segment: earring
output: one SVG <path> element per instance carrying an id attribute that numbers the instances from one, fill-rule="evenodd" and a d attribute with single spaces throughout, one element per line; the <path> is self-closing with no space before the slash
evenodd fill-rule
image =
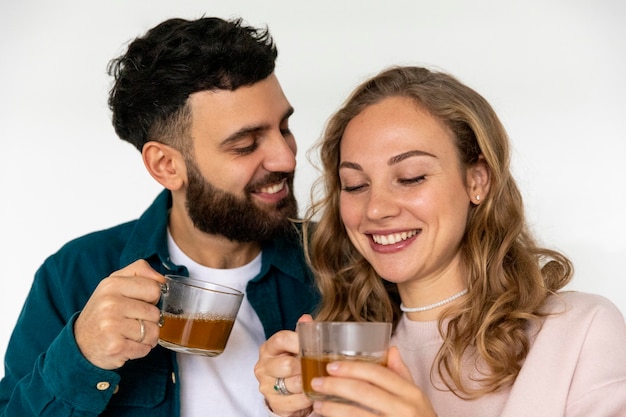
<path id="1" fill-rule="evenodd" d="M 476 197 L 475 197 L 477 201 L 480 201 L 480 195 L 476 195 Z"/>

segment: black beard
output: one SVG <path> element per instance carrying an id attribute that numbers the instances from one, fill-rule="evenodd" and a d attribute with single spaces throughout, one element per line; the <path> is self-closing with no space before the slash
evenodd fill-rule
<path id="1" fill-rule="evenodd" d="M 290 234 L 294 228 L 291 219 L 295 219 L 298 213 L 297 203 L 293 191 L 294 173 L 271 173 L 257 183 L 248 185 L 245 190 L 245 196 L 241 198 L 215 187 L 203 177 L 194 161 L 190 158 L 186 158 L 188 177 L 188 188 L 186 194 L 186 205 L 188 213 L 195 227 L 205 233 L 221 235 L 232 241 L 245 242 L 269 240 Z M 274 206 L 260 207 L 255 204 L 251 196 L 252 190 L 260 186 L 281 181 L 285 178 L 290 194 Z"/>

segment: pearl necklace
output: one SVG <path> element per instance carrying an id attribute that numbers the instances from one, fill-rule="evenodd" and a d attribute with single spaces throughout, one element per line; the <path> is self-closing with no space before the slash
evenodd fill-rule
<path id="1" fill-rule="evenodd" d="M 426 306 L 420 307 L 411 308 L 405 307 L 403 303 L 401 303 L 400 308 L 403 312 L 420 312 L 430 310 L 446 304 L 455 300 L 460 297 L 464 295 L 468 292 L 468 289 L 464 289 L 464 290 L 450 297 L 438 302 Z"/>

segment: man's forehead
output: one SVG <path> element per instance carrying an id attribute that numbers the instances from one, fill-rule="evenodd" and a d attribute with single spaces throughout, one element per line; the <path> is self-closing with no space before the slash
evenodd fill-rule
<path id="1" fill-rule="evenodd" d="M 290 117 L 293 112 L 293 108 L 285 96 L 276 78 L 274 75 L 249 86 L 244 86 L 234 90 L 207 90 L 194 93 L 188 98 L 192 116 L 192 129 L 198 134 L 211 134 L 221 138 L 220 142 L 240 131 L 258 129 L 272 129 Z"/>
<path id="2" fill-rule="evenodd" d="M 283 113 L 290 105 L 282 90 L 282 89 L 275 76 L 272 75 L 267 78 L 251 85 L 242 86 L 235 90 L 205 90 L 192 93 L 189 97 L 188 101 L 193 111 L 213 112 L 218 115 L 221 113 L 232 111 L 238 112 L 247 111 L 259 111 L 265 108 L 274 112 Z"/>

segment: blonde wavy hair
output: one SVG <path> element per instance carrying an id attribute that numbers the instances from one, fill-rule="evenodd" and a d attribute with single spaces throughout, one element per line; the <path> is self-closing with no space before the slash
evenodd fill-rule
<path id="1" fill-rule="evenodd" d="M 401 314 L 399 307 L 400 302 L 396 285 L 383 280 L 354 247 L 347 236 L 339 211 L 340 183 L 338 173 L 341 140 L 347 124 L 366 107 L 390 97 L 404 97 L 412 100 L 450 128 L 454 134 L 461 163 L 467 166 L 475 162 L 482 155 L 490 171 L 490 189 L 481 204 L 471 207 L 461 249 L 469 293 L 460 305 L 446 309 L 439 321 L 439 329 L 444 340 L 431 371 L 438 373 L 447 388 L 462 398 L 476 398 L 512 384 L 517 376 L 530 347 L 529 324 L 543 317 L 541 309 L 549 295 L 564 287 L 570 281 L 573 270 L 571 262 L 559 252 L 537 246 L 525 222 L 521 194 L 511 174 L 509 141 L 505 130 L 491 106 L 482 96 L 450 75 L 420 67 L 405 66 L 389 68 L 361 84 L 329 120 L 323 136 L 317 146 L 323 172 L 313 188 L 311 206 L 305 217 L 303 232 L 310 245 L 305 252 L 315 274 L 322 297 L 316 320 L 366 321 L 387 321 L 396 324 Z M 483 374 L 478 388 L 470 388 L 467 378 L 461 371 L 461 365 L 468 356 L 480 361 Z"/>

